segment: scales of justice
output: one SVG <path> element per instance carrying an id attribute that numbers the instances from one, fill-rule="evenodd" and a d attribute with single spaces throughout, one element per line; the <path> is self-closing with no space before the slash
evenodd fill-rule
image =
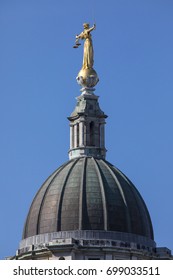
<path id="1" fill-rule="evenodd" d="M 98 83 L 99 79 L 97 74 L 93 67 L 94 63 L 94 53 L 92 39 L 91 32 L 96 29 L 96 25 L 94 24 L 91 28 L 88 23 L 84 23 L 83 25 L 84 29 L 79 35 L 76 35 L 76 39 L 75 44 L 72 48 L 77 48 L 81 45 L 80 40 L 85 40 L 84 43 L 83 60 L 83 64 L 81 69 L 78 74 L 76 79 L 78 83 L 82 88 L 81 90 L 83 93 L 91 93 L 95 90 L 94 86 Z"/>

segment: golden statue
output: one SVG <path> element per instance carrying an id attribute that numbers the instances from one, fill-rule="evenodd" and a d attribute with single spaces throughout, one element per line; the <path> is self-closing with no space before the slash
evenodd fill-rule
<path id="1" fill-rule="evenodd" d="M 91 31 L 95 29 L 96 27 L 95 23 L 93 26 L 93 27 L 90 28 L 88 23 L 85 23 L 83 24 L 84 30 L 80 35 L 76 35 L 76 45 L 75 47 L 79 45 L 79 39 L 83 40 L 85 39 L 84 47 L 83 60 L 83 64 L 82 69 L 89 69 L 93 67 L 94 61 L 94 54 L 92 40 Z"/>
<path id="2" fill-rule="evenodd" d="M 96 25 L 94 24 L 91 28 L 88 23 L 84 23 L 83 25 L 84 29 L 79 35 L 76 35 L 76 39 L 74 48 L 78 48 L 78 46 L 82 44 L 79 43 L 80 38 L 81 40 L 85 40 L 84 45 L 83 59 L 83 63 L 82 68 L 78 74 L 77 78 L 77 82 L 84 88 L 84 87 L 88 87 L 90 88 L 95 86 L 99 80 L 96 72 L 93 68 L 94 60 L 94 53 L 92 40 L 91 31 L 94 31 L 92 30 L 96 29 Z"/>

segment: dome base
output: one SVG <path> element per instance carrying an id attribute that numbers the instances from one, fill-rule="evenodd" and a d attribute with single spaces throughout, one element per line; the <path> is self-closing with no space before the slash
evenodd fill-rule
<path id="1" fill-rule="evenodd" d="M 47 246 L 49 243 L 54 242 L 54 244 L 59 245 L 57 244 L 65 245 L 70 238 L 80 241 L 81 245 L 87 243 L 84 241 L 88 241 L 88 245 L 94 245 L 93 241 L 97 243 L 99 247 L 104 244 L 110 247 L 115 246 L 115 243 L 111 243 L 116 241 L 118 246 L 120 242 L 124 242 L 129 244 L 129 246 L 135 246 L 139 245 L 154 248 L 156 247 L 156 243 L 151 239 L 146 237 L 130 233 L 119 232 L 105 231 L 82 230 L 76 230 L 74 231 L 62 231 L 37 235 L 24 239 L 20 242 L 19 249 L 20 250 L 32 245 L 37 246 Z"/>

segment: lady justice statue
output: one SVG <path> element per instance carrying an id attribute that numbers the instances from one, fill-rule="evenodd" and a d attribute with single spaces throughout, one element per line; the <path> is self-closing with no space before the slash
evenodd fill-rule
<path id="1" fill-rule="evenodd" d="M 78 83 L 82 86 L 83 90 L 85 88 L 92 88 L 96 85 L 99 80 L 99 79 L 96 72 L 93 67 L 94 61 L 94 53 L 92 40 L 91 31 L 94 31 L 92 30 L 96 29 L 96 25 L 94 24 L 91 28 L 88 23 L 84 23 L 83 25 L 84 29 L 79 35 L 76 35 L 76 39 L 74 48 L 78 48 L 78 46 L 82 44 L 79 43 L 80 38 L 81 40 L 85 40 L 84 45 L 83 59 L 83 63 L 82 68 L 78 74 L 77 78 L 76 78 Z"/>

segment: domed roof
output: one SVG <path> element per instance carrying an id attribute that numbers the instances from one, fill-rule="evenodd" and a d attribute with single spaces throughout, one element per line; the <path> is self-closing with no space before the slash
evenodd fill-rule
<path id="1" fill-rule="evenodd" d="M 112 231 L 137 234 L 143 236 L 153 239 L 153 230 L 149 214 L 145 204 L 142 198 L 137 190 L 134 186 L 124 174 L 111 164 L 103 159 L 99 159 L 91 157 L 80 157 L 69 161 L 57 169 L 45 182 L 41 187 L 35 197 L 31 205 L 26 221 L 23 234 L 23 239 L 40 234 L 62 231 L 83 230 Z"/>

